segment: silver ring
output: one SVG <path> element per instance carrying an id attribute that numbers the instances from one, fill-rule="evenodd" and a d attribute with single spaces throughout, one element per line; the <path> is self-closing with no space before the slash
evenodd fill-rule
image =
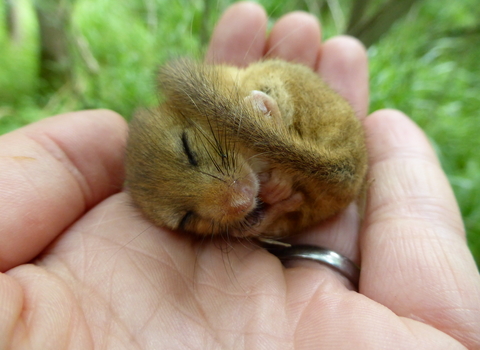
<path id="1" fill-rule="evenodd" d="M 322 247 L 310 245 L 293 245 L 288 247 L 281 247 L 275 246 L 266 248 L 268 251 L 279 258 L 282 262 L 285 261 L 295 259 L 306 259 L 321 263 L 335 270 L 347 278 L 357 290 L 360 276 L 360 267 L 346 257 L 341 255 L 334 251 Z"/>

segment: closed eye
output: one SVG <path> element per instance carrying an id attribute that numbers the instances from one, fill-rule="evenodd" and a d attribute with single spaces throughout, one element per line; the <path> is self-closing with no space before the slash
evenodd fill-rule
<path id="1" fill-rule="evenodd" d="M 194 216 L 194 212 L 192 211 L 187 211 L 183 217 L 178 225 L 178 229 L 181 230 L 185 230 L 185 228 L 186 226 L 193 217 Z"/>
<path id="2" fill-rule="evenodd" d="M 184 132 L 183 131 L 181 138 L 184 151 L 188 158 L 189 163 L 194 166 L 198 166 L 198 162 L 194 153 L 191 149 L 188 141 L 187 134 Z"/>

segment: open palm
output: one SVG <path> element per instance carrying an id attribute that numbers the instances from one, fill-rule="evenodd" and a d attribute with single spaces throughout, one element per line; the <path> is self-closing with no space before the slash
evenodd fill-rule
<path id="1" fill-rule="evenodd" d="M 365 126 L 370 158 L 370 184 L 365 219 L 361 228 L 353 205 L 337 217 L 295 238 L 295 242 L 326 246 L 362 264 L 359 292 L 353 291 L 347 280 L 328 268 L 311 262 L 297 262 L 285 269 L 276 258 L 262 249 L 246 243 L 217 241 L 194 241 L 187 236 L 153 227 L 131 206 L 128 194 L 120 192 L 123 175 L 122 161 L 127 129 L 124 120 L 110 111 L 85 111 L 50 118 L 3 136 L 0 141 L 0 267 L 4 274 L 0 275 L 0 349 L 94 349 L 214 349 L 350 349 L 355 348 L 438 349 L 475 348 L 480 346 L 480 277 L 466 244 L 462 221 L 451 189 L 425 136 L 407 117 L 396 111 L 379 111 L 365 119 L 368 106 L 368 77 L 365 51 L 355 40 L 345 37 L 335 38 L 321 45 L 317 20 L 304 13 L 292 13 L 278 20 L 267 39 L 264 34 L 267 19 L 259 5 L 238 2 L 224 14 L 214 33 L 206 60 L 244 65 L 268 55 L 303 63 L 313 68 L 351 102 Z"/>

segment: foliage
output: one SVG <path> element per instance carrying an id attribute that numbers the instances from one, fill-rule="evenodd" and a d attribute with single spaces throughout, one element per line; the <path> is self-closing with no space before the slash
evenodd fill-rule
<path id="1" fill-rule="evenodd" d="M 208 36 L 216 20 L 231 1 L 223 0 L 76 0 L 72 15 L 71 42 L 74 54 L 73 80 L 49 95 L 40 95 L 37 90 L 41 83 L 38 79 L 38 30 L 31 4 L 26 0 L 19 0 L 22 9 L 23 39 L 20 45 L 10 43 L 4 29 L 4 7 L 0 6 L 0 128 L 2 133 L 52 114 L 87 108 L 110 108 L 129 118 L 137 106 L 156 104 L 154 75 L 156 67 L 168 58 L 186 54 L 200 57 L 204 49 L 200 38 Z M 413 118 L 427 133 L 438 153 L 458 198 L 467 229 L 470 246 L 480 264 L 480 163 L 478 130 L 480 125 L 480 66 L 477 61 L 480 56 L 479 34 L 470 30 L 478 25 L 480 11 L 475 0 L 465 0 L 461 2 L 442 2 L 426 0 L 413 8 L 403 20 L 398 21 L 380 41 L 369 49 L 371 82 L 371 110 L 388 107 L 402 110 Z M 324 36 L 328 37 L 344 31 L 353 0 L 293 0 L 281 2 L 277 0 L 262 0 L 272 22 L 284 13 L 297 9 L 307 10 L 322 18 Z M 376 0 L 372 3 L 378 8 L 384 1 Z"/>
<path id="2" fill-rule="evenodd" d="M 467 29 L 477 24 L 479 11 L 474 1 L 466 1 L 461 5 L 430 1 L 410 14 L 403 23 L 396 26 L 379 44 L 369 50 L 371 79 L 371 109 L 390 108 L 400 109 L 410 116 L 425 130 L 438 153 L 443 167 L 446 171 L 460 205 L 468 236 L 469 244 L 480 267 L 480 156 L 478 152 L 480 145 L 480 139 L 477 135 L 480 127 L 479 107 L 480 67 L 478 63 L 480 47 L 474 44 L 480 39 L 480 35 L 474 36 L 447 36 L 452 29 Z"/>

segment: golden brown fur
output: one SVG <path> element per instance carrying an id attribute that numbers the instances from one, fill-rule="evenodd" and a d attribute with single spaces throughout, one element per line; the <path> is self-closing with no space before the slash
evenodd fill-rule
<path id="1" fill-rule="evenodd" d="M 127 185 L 134 201 L 147 218 L 157 225 L 192 232 L 200 235 L 227 234 L 242 237 L 282 238 L 336 214 L 358 197 L 365 180 L 367 165 L 367 158 L 362 127 L 348 103 L 331 89 L 310 69 L 301 65 L 277 60 L 268 60 L 256 63 L 244 69 L 218 65 L 209 65 L 186 60 L 177 60 L 163 67 L 159 75 L 159 85 L 164 101 L 156 110 L 140 112 L 132 121 L 127 151 Z"/>

